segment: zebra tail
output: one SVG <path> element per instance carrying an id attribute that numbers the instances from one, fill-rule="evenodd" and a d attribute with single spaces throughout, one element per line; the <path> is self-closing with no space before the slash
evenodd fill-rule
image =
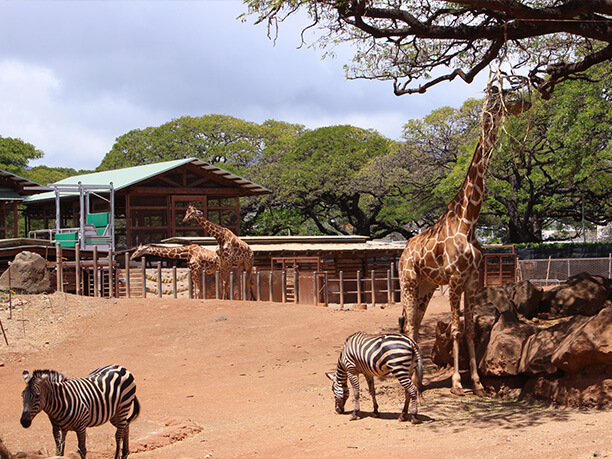
<path id="1" fill-rule="evenodd" d="M 401 334 L 405 334 L 404 327 L 406 318 L 404 315 L 400 315 L 398 319 L 399 325 L 399 333 Z"/>
<path id="2" fill-rule="evenodd" d="M 138 417 L 140 413 L 140 404 L 136 396 L 135 395 L 133 402 L 133 410 L 132 415 L 128 418 L 127 422 L 128 424 L 130 423 Z"/>
<path id="3" fill-rule="evenodd" d="M 423 364 L 421 355 L 417 348 L 416 350 L 417 358 L 417 369 L 416 367 L 417 375 L 417 382 L 416 384 L 417 388 L 417 392 L 419 399 L 423 400 L 422 392 L 423 380 Z"/>

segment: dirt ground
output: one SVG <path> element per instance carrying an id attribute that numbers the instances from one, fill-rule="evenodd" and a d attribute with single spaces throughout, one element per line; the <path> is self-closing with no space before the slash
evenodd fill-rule
<path id="1" fill-rule="evenodd" d="M 426 357 L 425 389 L 419 411 L 420 426 L 397 421 L 404 398 L 396 379 L 377 380 L 381 418 L 370 417 L 371 404 L 362 379 L 362 419 L 350 423 L 348 415 L 335 415 L 330 383 L 323 373 L 334 369 L 343 340 L 357 330 L 372 332 L 395 330 L 400 305 L 364 310 L 344 310 L 306 305 L 157 298 L 112 300 L 55 294 L 13 297 L 12 319 L 6 307 L 0 314 L 9 342 L 8 347 L 0 335 L 0 436 L 10 451 L 39 451 L 51 457 L 55 451 L 49 420 L 41 412 L 27 431 L 19 423 L 21 412 L 22 371 L 50 367 L 70 377 L 86 376 L 93 369 L 111 362 L 125 365 L 134 375 L 138 384 L 137 394 L 142 406 L 141 416 L 133 423 L 130 433 L 132 458 L 409 457 L 432 458 L 567 458 L 612 457 L 612 411 L 580 411 L 474 397 L 469 390 L 465 397 L 451 396 L 449 372 L 437 370 L 428 359 L 436 319 L 448 312 L 448 299 L 437 293 L 431 303 L 422 328 L 422 349 Z M 111 457 L 114 451 L 114 428 L 109 424 L 88 430 L 88 457 L 93 459 Z M 76 434 L 68 434 L 66 450 L 68 457 L 76 457 Z"/>

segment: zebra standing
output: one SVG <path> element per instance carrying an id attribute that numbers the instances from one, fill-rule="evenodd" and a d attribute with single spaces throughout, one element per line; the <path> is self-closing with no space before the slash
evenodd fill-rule
<path id="1" fill-rule="evenodd" d="M 415 341 L 403 333 L 374 335 L 358 332 L 348 337 L 345 342 L 337 364 L 335 374 L 327 373 L 328 377 L 333 381 L 332 387 L 335 397 L 335 411 L 340 414 L 344 413 L 344 406 L 348 398 L 348 389 L 347 378 L 351 383 L 353 391 L 354 405 L 351 420 L 359 419 L 359 374 L 364 374 L 373 402 L 373 417 L 379 417 L 378 406 L 375 395 L 374 376 L 384 376 L 391 373 L 398 378 L 405 391 L 405 404 L 399 420 L 406 421 L 411 399 L 412 407 L 410 414 L 411 422 L 415 424 L 420 422 L 417 417 L 418 403 L 418 388 L 422 383 L 423 372 L 422 359 Z M 416 367 L 418 382 L 418 387 L 411 381 L 411 376 Z"/>
<path id="2" fill-rule="evenodd" d="M 67 432 L 73 430 L 77 433 L 79 452 L 82 459 L 86 458 L 86 428 L 100 425 L 110 421 L 116 428 L 116 446 L 115 459 L 119 459 L 120 445 L 123 444 L 123 452 L 121 458 L 126 459 L 129 454 L 129 425 L 140 413 L 140 403 L 135 395 L 136 387 L 133 376 L 126 368 L 116 365 L 111 365 L 96 369 L 84 378 L 67 379 L 62 374 L 52 370 L 35 370 L 31 376 L 27 370 L 22 373 L 27 386 L 22 393 L 24 409 L 21 418 L 21 424 L 25 429 L 30 426 L 34 417 L 41 411 L 46 411 L 52 425 L 57 455 L 62 456 L 64 452 L 65 438 Z M 132 405 L 132 414 L 128 417 Z"/>

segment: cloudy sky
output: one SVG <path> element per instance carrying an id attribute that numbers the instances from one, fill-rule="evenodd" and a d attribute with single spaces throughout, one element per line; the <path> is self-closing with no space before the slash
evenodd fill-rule
<path id="1" fill-rule="evenodd" d="M 0 136 L 18 138 L 31 143 L 44 152 L 44 159 L 33 164 L 93 170 L 111 148 L 117 137 L 133 129 L 155 126 L 185 115 L 224 114 L 259 123 L 269 119 L 302 124 L 309 128 L 343 124 L 375 129 L 390 138 L 398 139 L 407 120 L 424 116 L 436 108 L 446 105 L 458 107 L 469 97 L 480 97 L 483 85 L 458 83 L 440 85 L 424 95 L 395 97 L 391 82 L 353 81 L 345 79 L 343 66 L 350 58 L 350 49 L 338 49 L 338 59 L 321 59 L 322 50 L 299 46 L 302 22 L 298 19 L 281 25 L 277 44 L 268 39 L 265 25 L 254 26 L 254 16 L 242 22 L 236 18 L 246 10 L 240 0 L 162 1 L 0 1 Z"/>

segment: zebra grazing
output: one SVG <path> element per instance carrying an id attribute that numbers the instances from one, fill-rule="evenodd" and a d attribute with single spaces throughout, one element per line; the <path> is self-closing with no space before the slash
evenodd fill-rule
<path id="1" fill-rule="evenodd" d="M 419 423 L 417 416 L 418 404 L 417 398 L 418 390 L 422 383 L 423 372 L 422 359 L 415 341 L 403 333 L 374 335 L 358 332 L 348 337 L 345 342 L 337 364 L 335 374 L 327 373 L 328 377 L 333 381 L 332 389 L 335 396 L 335 411 L 340 414 L 344 413 L 344 406 L 348 398 L 347 377 L 350 381 L 353 389 L 354 407 L 351 420 L 359 419 L 359 374 L 363 374 L 366 378 L 373 403 L 373 417 L 379 417 L 378 406 L 375 395 L 374 376 L 384 376 L 391 373 L 398 378 L 405 391 L 405 404 L 399 420 L 406 421 L 411 399 L 413 403 L 410 418 L 413 424 Z M 418 387 L 411 381 L 411 376 L 416 368 L 418 380 Z"/>
<path id="2" fill-rule="evenodd" d="M 129 454 L 129 424 L 140 414 L 140 404 L 135 394 L 136 386 L 133 376 L 126 368 L 116 365 L 111 365 L 96 369 L 84 378 L 67 379 L 62 374 L 52 370 L 35 370 L 32 375 L 26 370 L 22 373 L 27 386 L 22 393 L 24 409 L 21 418 L 21 424 L 25 429 L 30 426 L 34 417 L 41 411 L 46 411 L 52 425 L 57 455 L 62 456 L 64 452 L 65 438 L 67 432 L 73 430 L 77 433 L 79 452 L 82 459 L 86 458 L 86 428 L 100 425 L 110 421 L 116 428 L 116 446 L 115 459 L 120 459 L 120 445 L 123 444 L 123 452 L 121 458 L 126 459 Z M 132 415 L 128 415 L 133 404 Z"/>

